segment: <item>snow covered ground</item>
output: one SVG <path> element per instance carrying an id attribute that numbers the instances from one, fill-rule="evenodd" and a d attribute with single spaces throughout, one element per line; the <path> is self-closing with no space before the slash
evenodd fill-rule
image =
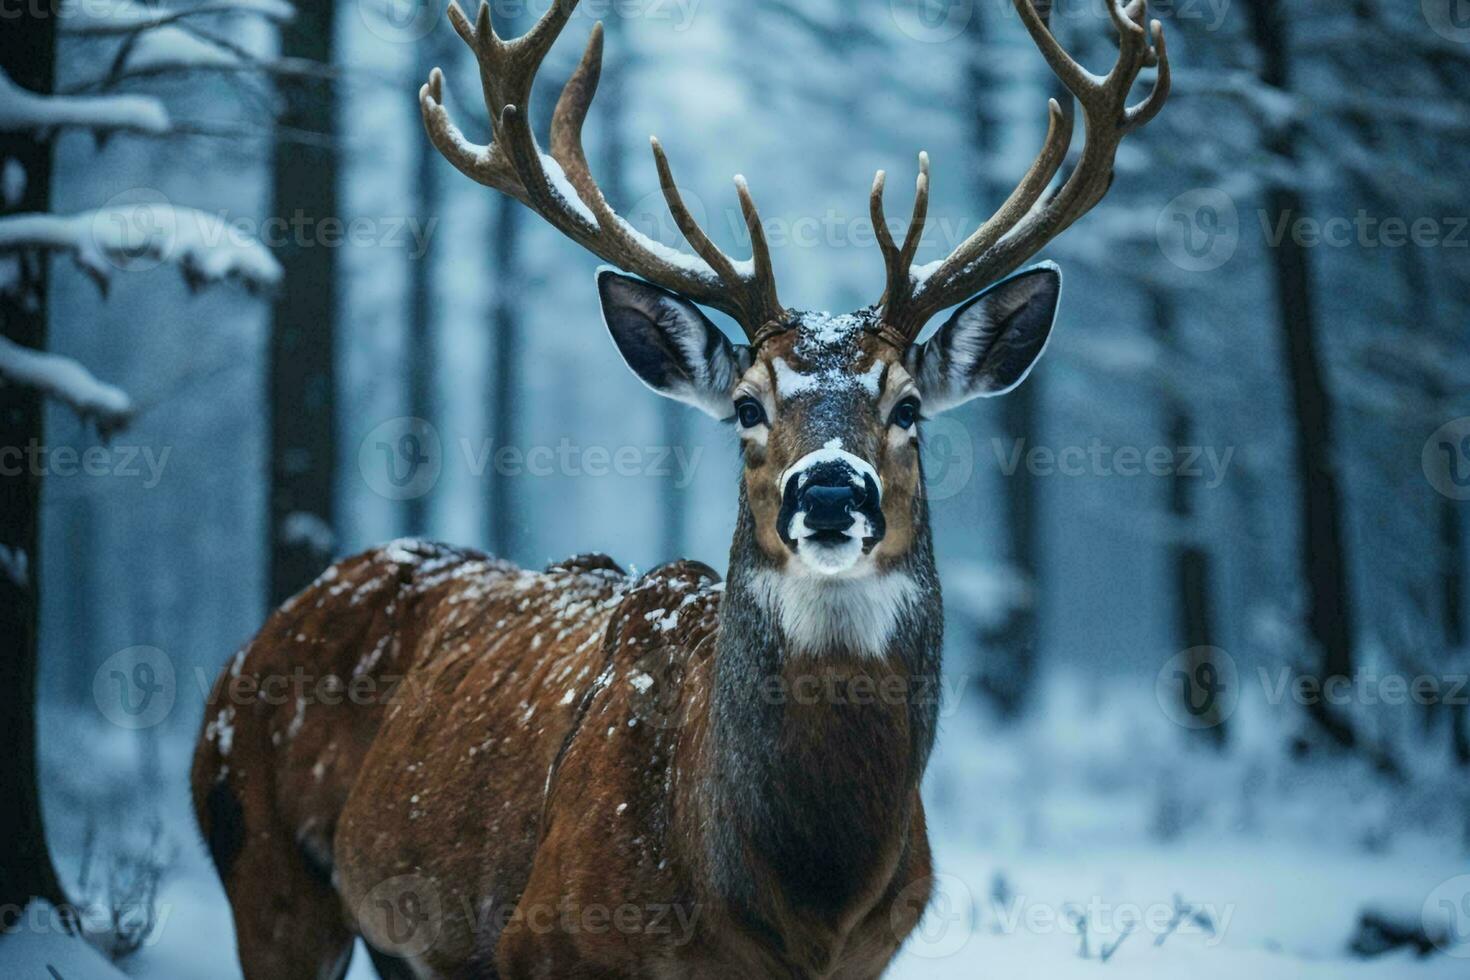
<path id="1" fill-rule="evenodd" d="M 1148 703 L 1123 693 L 1081 701 L 1081 691 L 1053 690 L 1033 723 L 998 733 L 964 711 L 949 715 L 926 789 L 939 883 L 932 911 L 889 974 L 898 980 L 1044 977 L 1053 980 L 1091 977 L 1296 980 L 1461 980 L 1470 975 L 1470 876 L 1464 843 L 1465 795 L 1454 783 L 1415 782 L 1410 788 L 1392 788 L 1350 764 L 1300 766 L 1283 760 L 1270 718 L 1243 716 L 1255 740 L 1240 739 L 1223 758 L 1194 747 Z M 97 847 L 138 847 L 153 812 L 164 818 L 173 864 L 159 895 L 160 921 L 148 944 L 118 967 L 129 976 L 167 980 L 230 980 L 237 977 L 229 913 L 188 815 L 184 779 L 190 747 L 181 736 L 145 752 L 137 734 L 112 730 L 96 768 L 80 772 L 73 763 L 80 742 L 99 735 L 53 713 L 48 722 L 48 806 L 63 872 L 75 882 L 85 835 L 86 793 L 108 827 Z M 1409 927 L 1442 931 L 1445 947 L 1421 958 L 1404 948 L 1368 959 L 1349 952 L 1364 910 Z M 31 970 L 37 955 L 69 942 L 57 936 L 24 934 L 0 941 L 0 976 L 51 978 Z M 357 956 L 350 980 L 373 980 L 366 957 Z M 148 790 L 138 771 L 157 773 L 162 789 Z M 111 975 L 77 970 L 65 980 Z"/>

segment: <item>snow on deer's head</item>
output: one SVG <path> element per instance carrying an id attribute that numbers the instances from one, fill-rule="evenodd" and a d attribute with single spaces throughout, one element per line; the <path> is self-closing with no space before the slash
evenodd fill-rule
<path id="1" fill-rule="evenodd" d="M 629 366 L 651 389 L 732 423 L 740 434 L 744 461 L 743 486 L 760 551 L 772 566 L 798 575 L 853 576 L 883 570 L 907 554 L 925 510 L 914 505 L 922 492 L 921 443 L 923 419 L 976 397 L 1004 393 L 1019 384 L 1044 349 L 1056 308 L 1061 278 L 1054 266 L 1042 266 L 1007 280 L 966 303 L 924 344 L 902 346 L 884 334 L 876 308 L 845 315 L 792 313 L 787 326 L 752 345 L 733 345 L 694 304 L 666 290 L 606 269 L 597 280 L 608 328 Z"/>

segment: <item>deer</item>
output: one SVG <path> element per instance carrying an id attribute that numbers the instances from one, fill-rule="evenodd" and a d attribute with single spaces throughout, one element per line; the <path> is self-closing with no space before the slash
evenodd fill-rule
<path id="1" fill-rule="evenodd" d="M 868 205 L 887 275 L 877 303 L 844 316 L 789 308 L 778 299 L 769 245 L 746 181 L 734 180 L 753 255 L 740 262 L 717 247 L 690 214 L 657 138 L 650 143 L 664 198 L 693 255 L 651 240 L 617 214 L 594 182 L 580 138 L 601 70 L 603 31 L 597 24 L 553 111 L 548 150 L 539 146 L 526 109 L 540 64 L 572 15 L 577 0 L 557 0 L 521 38 L 499 38 L 484 4 L 473 21 L 452 3 L 448 17 L 477 60 L 492 142 L 476 146 L 451 121 L 437 68 L 418 94 L 428 139 L 466 177 L 513 198 L 607 264 L 595 276 L 604 320 L 616 350 L 647 388 L 726 421 L 738 435 L 741 463 L 727 576 L 689 559 L 631 576 L 606 555 L 582 555 L 533 571 L 477 551 L 406 538 L 338 562 L 278 609 L 222 670 L 207 703 L 190 779 L 197 820 L 233 913 L 237 950 L 246 980 L 341 978 L 360 938 L 382 978 L 878 978 L 887 968 L 930 904 L 934 875 L 920 785 L 936 740 L 943 615 L 921 459 L 926 419 L 975 398 L 1002 395 L 1022 383 L 1048 344 L 1061 293 L 1055 264 L 1023 265 L 1105 196 L 1121 140 L 1157 115 L 1170 89 L 1163 31 L 1141 0 L 1105 0 L 1119 43 L 1114 68 L 1095 76 L 1066 53 L 1031 0 L 1013 0 L 1024 27 L 1071 97 L 1048 100 L 1048 126 L 1039 154 L 999 209 L 939 262 L 915 265 L 929 205 L 929 157 L 921 153 L 911 218 L 900 244 L 885 219 L 883 171 L 875 176 Z M 734 343 L 703 310 L 726 313 L 745 335 Z M 1064 176 L 1078 106 L 1086 140 Z M 1133 103 L 1130 91 L 1146 67 L 1157 69 L 1150 93 Z M 928 322 L 953 307 L 943 325 L 919 343 Z"/>

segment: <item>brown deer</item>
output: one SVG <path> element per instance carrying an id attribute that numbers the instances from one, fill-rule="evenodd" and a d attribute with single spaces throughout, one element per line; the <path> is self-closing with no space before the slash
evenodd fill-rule
<path id="1" fill-rule="evenodd" d="M 465 175 L 521 201 L 564 234 L 635 278 L 604 269 L 597 278 L 606 324 L 628 366 L 651 388 L 734 424 L 744 464 L 727 582 L 699 562 L 676 562 L 634 579 L 604 556 L 578 557 L 536 573 L 472 551 L 403 541 L 340 562 L 277 611 L 216 682 L 193 765 L 195 811 L 234 913 L 240 959 L 248 980 L 342 977 L 356 937 L 364 940 L 382 977 L 438 978 L 875 978 L 883 972 L 929 902 L 931 866 L 919 786 L 935 738 L 942 613 L 920 460 L 922 419 L 978 396 L 1002 394 L 1022 381 L 1047 343 L 1061 286 L 1055 266 L 1015 270 L 1105 195 L 1120 141 L 1159 111 L 1170 85 L 1162 33 L 1138 1 L 1106 0 L 1120 39 L 1117 65 L 1102 78 L 1083 69 L 1059 46 L 1030 0 L 1015 0 L 1028 33 L 1084 111 L 1086 140 L 1072 171 L 1048 194 L 1068 152 L 1074 114 L 1051 100 L 1049 129 L 1039 156 L 1001 209 L 940 263 L 913 266 L 928 207 L 928 159 L 921 154 L 913 216 L 900 246 L 883 217 L 883 173 L 872 184 L 871 212 L 888 275 L 878 304 L 844 316 L 790 310 L 778 300 L 763 228 L 744 181 L 735 180 L 755 254 L 743 263 L 720 252 L 690 216 L 657 141 L 652 150 L 668 205 L 697 259 L 648 240 L 613 212 L 591 176 L 579 135 L 600 74 L 600 24 L 554 110 L 548 153 L 539 149 L 524 112 L 537 69 L 576 4 L 558 0 L 525 36 L 508 42 L 493 33 L 486 5 L 473 23 L 454 5 L 449 17 L 478 60 L 494 141 L 487 147 L 467 143 L 447 116 L 437 69 L 419 94 L 429 139 Z M 729 313 L 748 340 L 732 345 L 696 304 Z M 1152 94 L 1130 107 L 1129 89 L 1146 66 L 1159 69 Z M 961 303 L 927 343 L 915 339 L 933 315 Z"/>

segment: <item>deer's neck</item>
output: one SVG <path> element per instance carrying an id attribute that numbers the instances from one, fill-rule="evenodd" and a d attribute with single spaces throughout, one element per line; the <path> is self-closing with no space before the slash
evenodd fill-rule
<path id="1" fill-rule="evenodd" d="M 920 512 L 913 550 L 904 562 L 871 580 L 782 583 L 759 551 L 743 497 L 724 598 L 715 671 L 709 747 L 714 757 L 706 795 L 708 826 L 718 827 L 710 853 L 721 888 L 735 903 L 752 902 L 772 884 L 791 906 L 840 913 L 882 881 L 907 835 L 915 794 L 932 746 L 937 722 L 942 612 L 927 523 Z"/>

